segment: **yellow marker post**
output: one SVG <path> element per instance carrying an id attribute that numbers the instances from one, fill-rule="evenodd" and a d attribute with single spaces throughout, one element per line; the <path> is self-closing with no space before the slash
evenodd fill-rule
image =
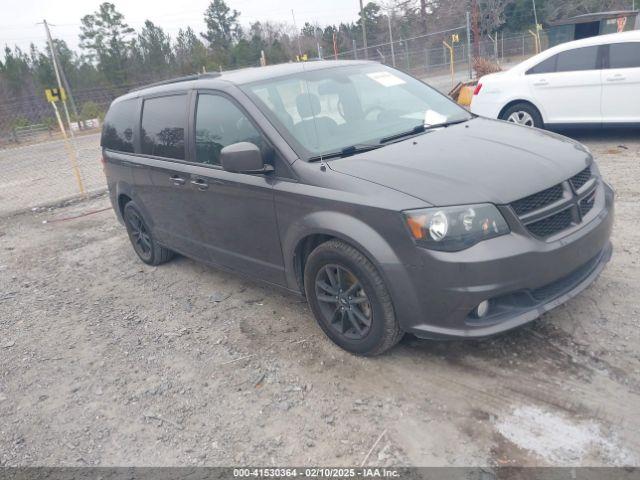
<path id="1" fill-rule="evenodd" d="M 449 50 L 450 56 L 450 60 L 451 76 L 452 86 L 454 86 L 454 50 L 452 46 L 450 45 L 445 41 L 442 41 L 443 45 Z"/>
<path id="2" fill-rule="evenodd" d="M 66 93 L 64 89 L 62 88 L 51 88 L 49 89 L 45 89 L 45 95 L 47 99 L 47 101 L 52 102 L 54 102 L 62 100 L 62 101 L 66 100 Z"/>
<path id="3" fill-rule="evenodd" d="M 51 104 L 54 110 L 58 124 L 64 139 L 65 148 L 69 157 L 76 179 L 80 194 L 84 195 L 85 191 L 78 164 L 77 151 L 72 147 L 65 130 L 63 122 L 56 104 L 56 101 L 61 99 L 64 95 L 65 99 L 64 89 L 61 93 L 58 89 L 47 89 L 45 92 L 47 99 Z"/>
<path id="4" fill-rule="evenodd" d="M 536 32 L 531 31 L 533 30 L 528 30 L 529 33 L 533 36 L 534 40 L 535 47 L 536 53 L 540 53 L 540 47 L 539 38 Z"/>

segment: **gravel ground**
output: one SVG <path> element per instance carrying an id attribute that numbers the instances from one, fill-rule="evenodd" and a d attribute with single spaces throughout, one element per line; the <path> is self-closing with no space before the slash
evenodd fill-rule
<path id="1" fill-rule="evenodd" d="M 320 331 L 303 300 L 246 279 L 180 258 L 161 267 L 148 267 L 137 260 L 121 227 L 104 197 L 0 219 L 0 466 L 232 465 L 243 464 L 282 465 L 390 465 L 640 465 L 640 331 L 639 327 L 640 257 L 640 134 L 581 134 L 577 136 L 592 148 L 604 174 L 618 191 L 613 260 L 587 291 L 527 327 L 486 341 L 432 342 L 409 337 L 386 355 L 371 359 L 352 356 L 332 345 Z"/>

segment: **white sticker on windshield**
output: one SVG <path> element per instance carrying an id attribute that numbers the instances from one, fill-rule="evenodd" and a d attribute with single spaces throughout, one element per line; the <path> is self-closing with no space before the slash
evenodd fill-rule
<path id="1" fill-rule="evenodd" d="M 381 71 L 379 72 L 368 73 L 367 76 L 373 80 L 386 87 L 394 86 L 403 84 L 407 83 L 404 80 L 398 77 L 387 71 Z"/>
<path id="2" fill-rule="evenodd" d="M 447 121 L 447 117 L 433 110 L 429 109 L 425 111 L 424 120 L 425 125 L 434 125 L 442 123 Z"/>

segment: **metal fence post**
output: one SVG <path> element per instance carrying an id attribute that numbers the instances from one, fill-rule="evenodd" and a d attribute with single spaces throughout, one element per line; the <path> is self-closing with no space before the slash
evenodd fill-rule
<path id="1" fill-rule="evenodd" d="M 471 43 L 470 34 L 471 36 L 470 27 L 470 14 L 468 10 L 466 13 L 466 23 L 467 49 L 468 71 L 469 79 L 473 78 L 472 64 L 471 51 Z"/>
<path id="2" fill-rule="evenodd" d="M 406 61 L 406 67 L 408 71 L 410 68 L 410 63 L 408 47 L 408 42 L 406 39 L 404 42 Z"/>

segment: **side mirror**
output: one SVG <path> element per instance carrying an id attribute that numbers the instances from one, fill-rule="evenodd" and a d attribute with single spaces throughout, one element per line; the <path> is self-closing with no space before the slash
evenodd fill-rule
<path id="1" fill-rule="evenodd" d="M 255 144 L 247 142 L 239 142 L 225 147 L 221 150 L 220 157 L 221 164 L 224 170 L 232 172 L 245 173 L 265 173 L 273 170 L 272 166 L 265 163 L 260 150 Z"/>

